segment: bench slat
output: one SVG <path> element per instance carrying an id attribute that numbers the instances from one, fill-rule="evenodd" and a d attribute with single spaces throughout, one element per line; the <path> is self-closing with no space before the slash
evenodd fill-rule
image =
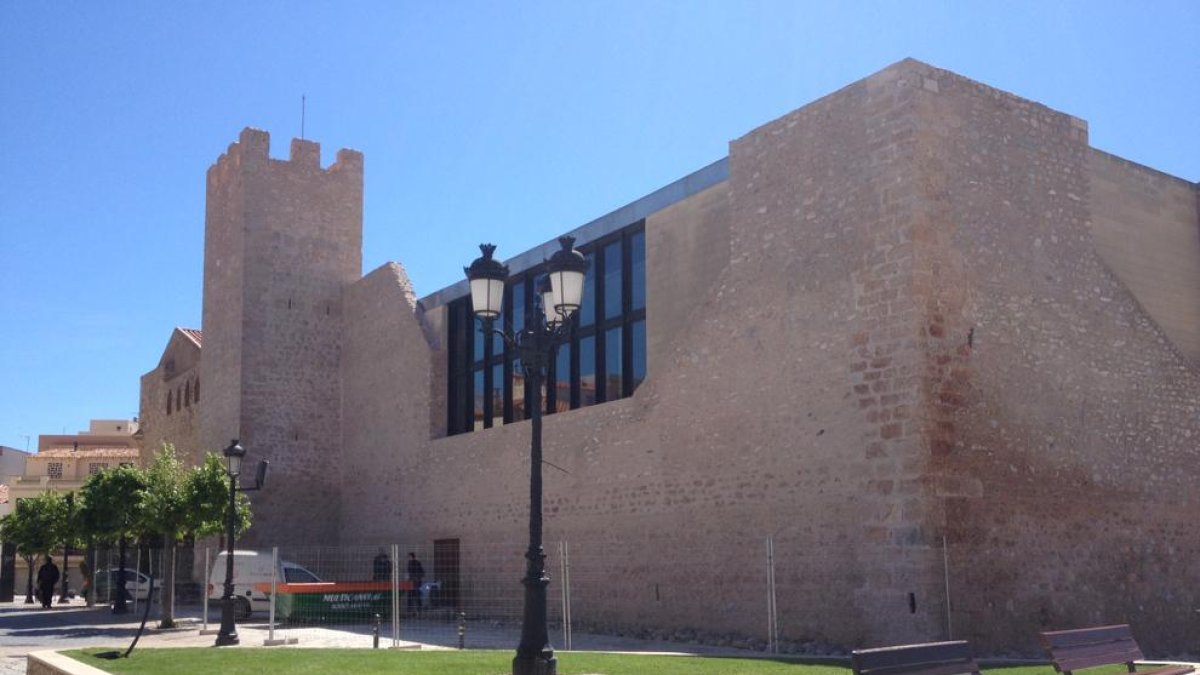
<path id="1" fill-rule="evenodd" d="M 975 662 L 969 646 L 965 641 L 898 646 L 854 651 L 852 655 L 852 665 L 855 675 L 961 675 L 965 673 L 979 674 L 979 668 Z"/>
<path id="2" fill-rule="evenodd" d="M 1131 651 L 1099 651 L 1088 654 L 1075 654 L 1063 655 L 1060 651 L 1053 659 L 1058 669 L 1063 672 L 1067 672 L 1104 665 L 1128 663 L 1134 661 L 1141 660 L 1142 656 L 1139 650 Z"/>
<path id="3" fill-rule="evenodd" d="M 1055 649 L 1099 642 L 1119 640 L 1134 640 L 1129 624 L 1122 624 L 1118 625 L 1104 626 L 1092 628 L 1041 632 L 1043 644 Z"/>
<path id="4" fill-rule="evenodd" d="M 1044 632 L 1040 634 L 1041 641 L 1056 670 L 1062 673 L 1099 666 L 1124 663 L 1132 670 L 1134 662 L 1145 658 L 1133 636 L 1131 628 L 1125 624 L 1082 629 Z M 1183 673 L 1175 672 L 1175 667 L 1154 670 L 1151 675 L 1181 675 L 1190 671 L 1185 667 Z"/>

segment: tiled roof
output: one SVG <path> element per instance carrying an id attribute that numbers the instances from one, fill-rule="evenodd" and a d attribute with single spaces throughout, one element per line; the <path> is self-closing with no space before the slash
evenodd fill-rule
<path id="1" fill-rule="evenodd" d="M 69 448 L 54 448 L 41 451 L 30 457 L 33 458 L 136 458 L 140 455 L 136 448 L 83 448 L 76 450 Z"/>
<path id="2" fill-rule="evenodd" d="M 178 330 L 195 342 L 198 346 L 202 346 L 202 331 L 199 329 L 177 327 Z"/>

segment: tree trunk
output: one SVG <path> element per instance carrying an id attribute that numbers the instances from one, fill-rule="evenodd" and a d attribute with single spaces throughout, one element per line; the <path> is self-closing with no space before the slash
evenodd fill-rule
<path id="1" fill-rule="evenodd" d="M 25 600 L 25 604 L 34 604 L 33 592 L 34 556 L 24 556 L 26 561 L 28 570 L 27 577 L 27 594 Z"/>
<path id="2" fill-rule="evenodd" d="M 161 614 L 159 628 L 175 628 L 174 613 L 174 594 L 176 558 L 176 547 L 174 535 L 169 534 L 164 537 L 164 547 L 168 553 L 166 567 L 162 574 L 163 580 L 160 600 Z"/>
<path id="3" fill-rule="evenodd" d="M 125 578 L 126 556 L 127 541 L 124 535 L 119 538 L 119 559 L 117 580 L 115 584 L 109 583 L 110 587 L 115 586 L 115 599 L 113 609 L 113 614 L 124 614 L 128 612 L 125 596 Z"/>
<path id="4" fill-rule="evenodd" d="M 95 582 L 95 571 L 94 566 L 96 555 L 96 548 L 94 542 L 89 538 L 84 559 L 80 567 L 81 576 L 84 584 L 88 590 L 86 597 L 87 608 L 93 608 L 95 604 L 96 589 Z"/>

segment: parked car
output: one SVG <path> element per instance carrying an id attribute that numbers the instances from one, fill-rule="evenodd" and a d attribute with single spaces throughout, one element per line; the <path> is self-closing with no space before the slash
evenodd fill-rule
<path id="1" fill-rule="evenodd" d="M 146 574 L 131 568 L 124 568 L 124 584 L 117 583 L 122 570 L 115 568 L 110 568 L 98 572 L 94 577 L 96 588 L 96 597 L 98 601 L 104 601 L 108 599 L 115 599 L 115 589 L 122 586 L 125 590 L 125 597 L 127 601 L 135 600 L 142 602 L 146 600 L 150 592 L 150 577 Z M 158 603 L 161 590 L 161 579 L 156 577 L 154 581 L 154 601 Z M 110 595 L 109 588 L 114 589 Z"/>

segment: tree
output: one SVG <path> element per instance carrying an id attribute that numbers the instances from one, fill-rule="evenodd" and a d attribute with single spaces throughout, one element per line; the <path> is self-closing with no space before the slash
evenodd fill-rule
<path id="1" fill-rule="evenodd" d="M 147 489 L 147 481 L 145 473 L 133 466 L 123 465 L 116 468 L 101 471 L 89 477 L 81 490 L 85 501 L 80 511 L 80 522 L 86 535 L 100 541 L 111 541 L 115 539 L 119 544 L 119 564 L 118 591 L 112 612 L 118 614 L 127 613 L 124 588 L 127 539 L 139 535 L 145 520 L 144 513 Z"/>
<path id="2" fill-rule="evenodd" d="M 195 469 L 188 475 L 185 488 L 188 514 L 187 533 L 199 538 L 224 534 L 229 496 L 229 479 L 224 462 L 220 456 L 210 452 L 206 454 L 203 464 Z M 235 529 L 238 536 L 250 527 L 252 517 L 249 500 L 244 494 L 239 492 L 237 496 L 237 511 L 235 521 Z"/>
<path id="3" fill-rule="evenodd" d="M 176 558 L 176 545 L 183 536 L 188 533 L 191 516 L 188 498 L 189 473 L 177 456 L 173 445 L 165 442 L 145 472 L 146 490 L 141 529 L 161 535 L 165 547 L 169 553 L 164 579 L 161 606 L 160 628 L 170 628 L 175 626 L 174 613 L 174 597 Z"/>
<path id="4" fill-rule="evenodd" d="M 25 500 L 19 500 L 13 512 L 0 519 L 0 540 L 14 544 L 17 553 L 25 560 L 28 567 L 26 604 L 33 604 L 33 554 L 29 546 L 29 534 L 31 519 L 27 516 L 28 510 L 24 505 Z"/>
<path id="5" fill-rule="evenodd" d="M 62 497 L 55 493 L 47 492 L 34 497 L 18 500 L 14 511 L 3 519 L 3 538 L 14 543 L 18 554 L 24 558 L 28 567 L 26 604 L 33 604 L 33 576 L 36 557 L 40 555 L 48 555 L 57 542 L 55 536 L 62 507 Z"/>
<path id="6" fill-rule="evenodd" d="M 76 495 L 72 493 L 61 495 L 55 493 L 55 503 L 53 509 L 53 528 L 52 537 L 55 544 L 63 546 L 63 567 L 60 584 L 60 602 L 67 602 L 69 585 L 69 549 L 78 548 L 81 543 L 81 534 L 82 530 L 79 523 Z"/>
<path id="7" fill-rule="evenodd" d="M 228 478 L 224 464 L 219 456 L 208 452 L 201 466 L 187 470 L 171 444 L 164 444 L 145 471 L 146 489 L 141 521 L 137 528 L 144 534 L 152 533 L 161 536 L 170 553 L 163 584 L 161 628 L 174 627 L 175 554 L 177 542 L 188 536 L 199 538 L 223 533 L 226 521 L 229 489 Z M 249 528 L 251 516 L 248 498 L 238 493 L 236 524 L 239 533 Z"/>

